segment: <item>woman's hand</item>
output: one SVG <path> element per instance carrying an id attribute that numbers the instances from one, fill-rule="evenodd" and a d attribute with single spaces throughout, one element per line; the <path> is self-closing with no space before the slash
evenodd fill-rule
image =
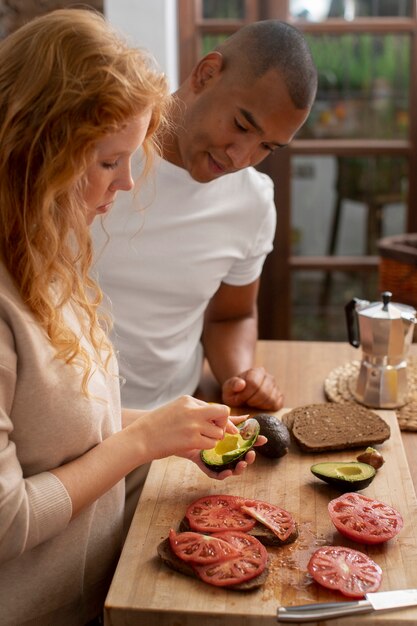
<path id="1" fill-rule="evenodd" d="M 184 456 L 195 463 L 205 474 L 211 478 L 218 480 L 223 480 L 232 476 L 240 476 L 246 469 L 249 465 L 253 464 L 256 458 L 256 453 L 252 448 L 245 456 L 243 460 L 239 461 L 233 470 L 229 469 L 219 472 L 214 472 L 208 469 L 208 468 L 202 461 L 200 455 L 200 450 L 195 450 Z M 258 436 L 255 446 L 263 445 L 268 440 L 263 436 Z"/>
<path id="2" fill-rule="evenodd" d="M 233 433 L 237 431 L 233 421 L 229 419 L 230 409 L 225 404 L 207 403 L 190 396 L 183 396 L 154 410 L 143 413 L 128 425 L 125 430 L 129 432 L 129 436 L 136 439 L 141 463 L 173 455 L 186 456 L 193 450 L 209 449 L 215 446 L 218 441 L 224 437 L 225 432 Z"/>
<path id="3" fill-rule="evenodd" d="M 241 415 L 229 419 L 229 407 L 221 404 L 209 404 L 188 396 L 184 396 L 155 410 L 146 412 L 131 410 L 124 411 L 123 419 L 126 427 L 108 437 L 82 455 L 52 470 L 67 490 L 72 503 L 72 516 L 73 518 L 137 467 L 153 460 L 173 455 L 182 456 L 194 460 L 203 471 L 213 478 L 224 479 L 231 475 L 239 475 L 255 458 L 255 452 L 249 451 L 244 460 L 239 463 L 233 472 L 228 470 L 216 475 L 206 469 L 200 461 L 200 450 L 214 447 L 226 431 L 232 433 L 238 431 L 234 423 L 243 420 Z M 264 443 L 263 438 L 258 438 L 257 444 Z"/>
<path id="4" fill-rule="evenodd" d="M 192 450 L 187 454 L 181 455 L 192 461 L 209 477 L 218 480 L 223 480 L 232 476 L 239 476 L 246 470 L 247 466 L 253 464 L 256 458 L 256 453 L 252 448 L 245 456 L 243 460 L 239 461 L 233 470 L 229 469 L 219 472 L 212 471 L 201 461 L 200 450 Z M 237 416 L 229 416 L 229 426 L 230 428 L 230 423 L 234 425 L 238 424 L 248 418 L 248 415 L 241 415 Z M 267 438 L 263 436 L 258 436 L 254 446 L 255 447 L 263 445 L 267 442 Z M 226 427 L 226 432 L 236 432 L 236 428 L 229 431 Z"/>
<path id="5" fill-rule="evenodd" d="M 211 449 L 223 438 L 226 432 L 233 434 L 238 431 L 236 425 L 246 419 L 248 415 L 229 416 L 230 409 L 225 405 L 213 403 L 207 403 L 190 396 L 183 396 L 154 410 L 142 413 L 123 430 L 129 432 L 129 439 L 133 437 L 137 440 L 138 456 L 138 464 L 174 455 L 190 459 L 196 463 L 200 469 L 210 477 L 222 480 L 232 475 L 236 476 L 242 474 L 246 467 L 254 462 L 256 456 L 253 450 L 249 451 L 233 470 L 228 470 L 218 473 L 209 470 L 202 462 L 200 458 L 200 451 L 204 449 Z M 258 436 L 255 446 L 263 445 L 266 441 L 266 437 Z"/>

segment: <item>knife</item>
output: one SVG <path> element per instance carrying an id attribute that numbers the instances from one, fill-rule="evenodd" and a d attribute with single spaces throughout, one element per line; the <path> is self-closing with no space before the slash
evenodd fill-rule
<path id="1" fill-rule="evenodd" d="M 277 621 L 284 623 L 304 623 L 366 613 L 376 611 L 393 609 L 417 605 L 417 589 L 407 589 L 403 590 L 398 590 L 382 592 L 377 592 L 365 594 L 365 600 L 342 602 L 316 603 L 297 606 L 293 606 L 279 607 L 277 613 Z"/>

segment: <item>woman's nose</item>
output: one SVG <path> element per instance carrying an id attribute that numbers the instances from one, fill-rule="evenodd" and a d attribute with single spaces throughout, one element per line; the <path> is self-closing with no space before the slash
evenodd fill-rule
<path id="1" fill-rule="evenodd" d="M 115 190 L 130 191 L 134 186 L 134 182 L 131 176 L 127 176 L 129 177 L 119 178 L 113 182 L 111 186 L 113 190 Z"/>
<path id="2" fill-rule="evenodd" d="M 124 171 L 119 171 L 117 176 L 110 186 L 113 191 L 121 190 L 126 191 L 130 191 L 134 186 L 134 179 L 133 181 L 130 165 L 123 170 Z"/>

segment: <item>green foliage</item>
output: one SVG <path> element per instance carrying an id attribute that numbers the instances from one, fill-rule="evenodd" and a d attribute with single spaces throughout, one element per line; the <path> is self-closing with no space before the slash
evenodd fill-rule
<path id="1" fill-rule="evenodd" d="M 207 54 L 210 52 L 218 45 L 228 38 L 229 34 L 219 34 L 215 35 L 204 35 L 202 38 L 202 44 L 201 57 Z"/>
<path id="2" fill-rule="evenodd" d="M 387 84 L 394 88 L 407 90 L 410 60 L 410 38 L 406 35 L 375 35 L 365 34 L 326 35 L 322 36 L 307 35 L 310 47 L 319 72 L 319 89 L 323 91 L 335 90 L 343 92 L 348 91 L 358 91 L 369 92 L 377 79 L 385 79 Z"/>
<path id="3" fill-rule="evenodd" d="M 243 19 L 245 14 L 245 4 L 244 0 L 203 0 L 203 15 L 204 19 Z"/>

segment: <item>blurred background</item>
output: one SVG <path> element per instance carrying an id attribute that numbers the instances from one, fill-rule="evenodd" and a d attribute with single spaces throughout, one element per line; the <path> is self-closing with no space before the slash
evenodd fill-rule
<path id="1" fill-rule="evenodd" d="M 268 158 L 261 166 L 274 180 L 278 223 L 275 246 L 265 265 L 259 301 L 260 313 L 260 338 L 346 341 L 343 305 L 354 296 L 370 300 L 378 299 L 380 290 L 392 287 L 385 271 L 385 284 L 381 283 L 381 264 L 385 263 L 386 252 L 379 247 L 380 238 L 395 237 L 396 245 L 404 239 L 410 249 L 407 257 L 388 252 L 407 274 L 417 275 L 417 241 L 411 233 L 417 233 L 417 179 L 416 175 L 417 103 L 417 0 L 105 0 L 83 3 L 101 11 L 135 43 L 151 50 L 167 75 L 173 90 L 190 71 L 197 59 L 243 25 L 259 19 L 277 18 L 290 22 L 304 32 L 309 42 L 319 73 L 319 90 L 311 115 L 290 147 Z M 37 0 L 0 0 L 0 37 L 35 15 L 61 6 L 77 6 L 72 2 Z M 396 280 L 394 299 L 417 306 L 417 286 Z"/>

